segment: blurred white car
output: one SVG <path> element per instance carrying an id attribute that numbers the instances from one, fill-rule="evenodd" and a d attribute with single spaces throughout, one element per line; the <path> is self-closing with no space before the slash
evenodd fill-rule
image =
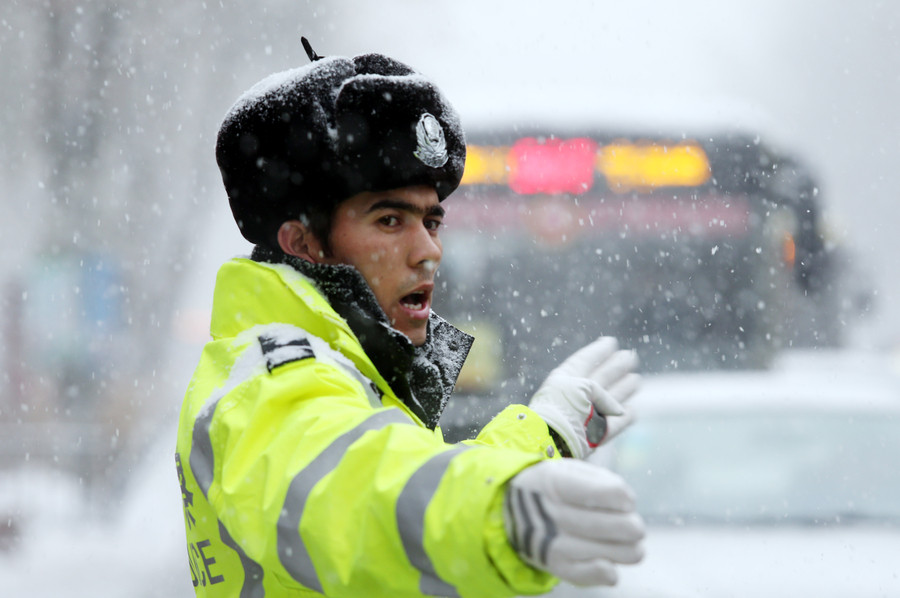
<path id="1" fill-rule="evenodd" d="M 770 371 L 665 375 L 650 377 L 634 400 L 638 421 L 596 458 L 622 474 L 636 490 L 639 509 L 648 526 L 645 560 L 639 565 L 619 567 L 620 583 L 614 588 L 578 589 L 561 585 L 554 597 L 796 597 L 900 597 L 900 392 L 895 379 L 866 360 L 843 354 L 819 356 Z"/>

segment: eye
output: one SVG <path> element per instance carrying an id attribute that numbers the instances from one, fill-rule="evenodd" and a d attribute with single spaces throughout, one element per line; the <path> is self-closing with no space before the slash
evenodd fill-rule
<path id="1" fill-rule="evenodd" d="M 391 227 L 396 226 L 400 223 L 400 219 L 396 216 L 392 215 L 386 215 L 379 218 L 379 222 L 383 225 Z"/>
<path id="2" fill-rule="evenodd" d="M 426 228 L 430 231 L 437 231 L 441 227 L 443 223 L 441 219 L 433 218 L 431 219 L 426 219 L 424 224 Z"/>

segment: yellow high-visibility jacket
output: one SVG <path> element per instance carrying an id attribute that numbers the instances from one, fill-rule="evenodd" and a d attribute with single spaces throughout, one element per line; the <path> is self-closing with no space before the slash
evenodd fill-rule
<path id="1" fill-rule="evenodd" d="M 551 589 L 557 579 L 525 564 L 508 544 L 501 508 L 506 481 L 527 466 L 557 455 L 546 424 L 525 406 L 510 406 L 493 419 L 473 442 L 445 444 L 439 428 L 430 429 L 401 401 L 379 373 L 344 319 L 333 309 L 313 282 L 291 266 L 235 259 L 221 267 L 216 285 L 211 326 L 212 341 L 206 345 L 184 400 L 179 421 L 176 461 L 182 490 L 190 567 L 198 597 L 348 596 L 353 598 L 419 596 L 495 597 L 543 593 Z"/>

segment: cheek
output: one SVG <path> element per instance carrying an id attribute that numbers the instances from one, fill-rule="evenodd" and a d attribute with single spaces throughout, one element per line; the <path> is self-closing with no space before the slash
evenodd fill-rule
<path id="1" fill-rule="evenodd" d="M 363 255 L 365 255 L 365 259 L 369 265 L 373 265 L 386 268 L 391 266 L 393 262 L 400 258 L 401 254 L 401 249 L 395 245 L 381 246 L 369 248 Z"/>
<path id="2" fill-rule="evenodd" d="M 382 289 L 389 284 L 392 269 L 387 261 L 383 252 L 372 253 L 367 254 L 366 258 L 359 263 L 354 264 L 366 280 L 372 289 L 377 291 Z"/>

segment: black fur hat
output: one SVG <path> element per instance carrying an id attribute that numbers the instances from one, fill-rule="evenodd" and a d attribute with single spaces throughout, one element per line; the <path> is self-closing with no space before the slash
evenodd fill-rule
<path id="1" fill-rule="evenodd" d="M 358 193 L 425 184 L 434 187 L 441 201 L 454 191 L 461 180 L 465 159 L 465 139 L 456 113 L 435 85 L 406 65 L 378 53 L 352 57 L 318 57 L 305 42 L 312 64 L 265 78 L 240 97 L 225 118 L 218 133 L 216 156 L 235 219 L 245 239 L 277 248 L 276 232 L 283 221 L 299 218 L 304 206 L 314 202 L 323 207 L 330 207 Z"/>

